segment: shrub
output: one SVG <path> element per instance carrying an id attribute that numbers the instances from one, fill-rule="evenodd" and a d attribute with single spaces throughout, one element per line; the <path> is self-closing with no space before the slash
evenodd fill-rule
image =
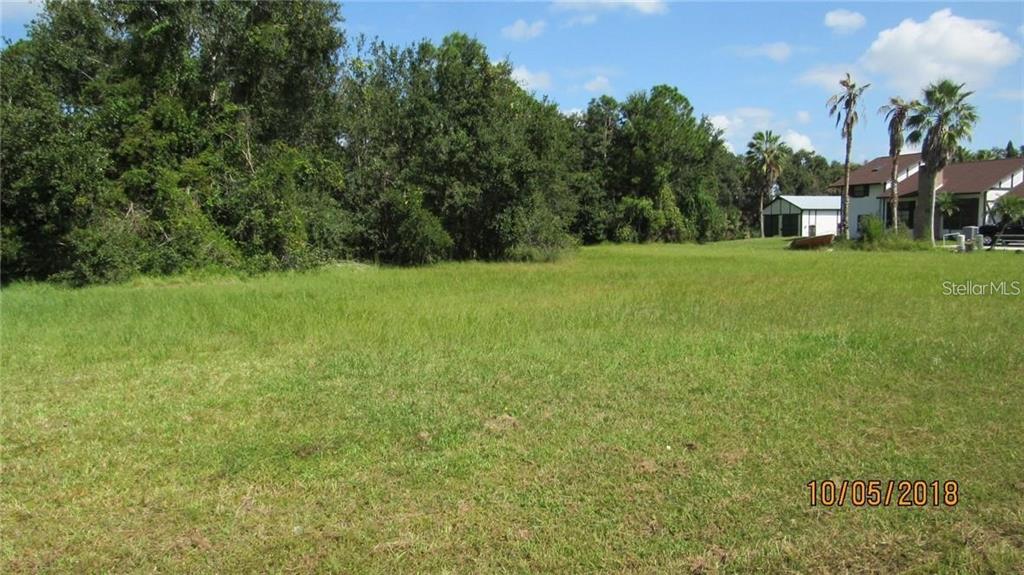
<path id="1" fill-rule="evenodd" d="M 563 221 L 546 204 L 541 198 L 535 197 L 531 205 L 512 210 L 506 228 L 511 233 L 509 238 L 511 245 L 506 255 L 509 259 L 523 261 L 553 261 L 558 259 L 564 251 L 574 246 L 577 242 L 566 230 Z"/>
<path id="2" fill-rule="evenodd" d="M 71 267 L 54 275 L 53 280 L 66 281 L 77 286 L 93 283 L 119 282 L 124 281 L 140 273 L 147 257 L 144 235 L 148 221 L 145 216 L 134 212 L 127 214 L 108 212 L 97 216 L 87 226 L 73 230 L 67 236 L 73 252 Z"/>
<path id="3" fill-rule="evenodd" d="M 368 231 L 372 241 L 372 258 L 381 262 L 402 265 L 427 264 L 447 258 L 453 246 L 452 238 L 444 229 L 439 219 L 423 206 L 423 195 L 420 189 L 404 186 L 399 188 L 390 188 L 383 193 L 374 215 L 373 229 Z"/>
<path id="4" fill-rule="evenodd" d="M 880 218 L 872 216 L 863 220 L 861 224 L 862 238 L 855 240 L 844 240 L 839 237 L 833 245 L 839 249 L 852 249 L 868 251 L 924 251 L 932 249 L 930 242 L 914 240 L 909 229 L 903 229 L 897 232 L 883 228 Z"/>
<path id="5" fill-rule="evenodd" d="M 861 236 L 860 241 L 867 244 L 876 244 L 885 238 L 885 229 L 884 224 L 879 217 L 872 215 L 868 215 L 863 218 L 860 223 Z"/>
<path id="6" fill-rule="evenodd" d="M 653 202 L 647 198 L 624 197 L 618 204 L 616 229 L 627 227 L 633 231 L 633 239 L 625 239 L 622 234 L 616 232 L 616 240 L 621 241 L 651 241 L 654 229 L 662 226 L 663 222 L 656 213 Z"/>

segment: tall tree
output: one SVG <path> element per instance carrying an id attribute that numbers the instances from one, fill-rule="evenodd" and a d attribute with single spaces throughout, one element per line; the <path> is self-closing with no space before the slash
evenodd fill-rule
<path id="1" fill-rule="evenodd" d="M 870 84 L 859 86 L 854 82 L 850 74 L 846 72 L 846 77 L 839 82 L 842 91 L 830 97 L 827 103 L 829 110 L 829 116 L 836 116 L 836 125 L 841 126 L 841 134 L 846 143 L 844 166 L 844 183 L 842 195 L 842 203 L 841 224 L 843 237 L 849 240 L 849 194 L 850 160 L 852 151 L 853 131 L 855 126 L 859 120 L 858 105 L 863 94 Z"/>
<path id="2" fill-rule="evenodd" d="M 911 130 L 907 137 L 909 143 L 922 145 L 922 157 L 924 164 L 920 172 L 918 199 L 915 211 L 914 238 L 924 238 L 926 230 L 933 230 L 935 218 L 935 190 L 941 184 L 943 170 L 950 163 L 962 140 L 970 140 L 978 117 L 975 107 L 966 101 L 974 92 L 964 90 L 964 84 L 957 84 L 949 80 L 942 80 L 929 86 L 924 91 L 924 101 L 915 106 L 907 122 L 907 127 Z M 935 242 L 934 231 L 927 235 Z"/>
<path id="3" fill-rule="evenodd" d="M 892 160 L 890 179 L 891 207 L 891 226 L 894 231 L 898 231 L 898 159 L 905 141 L 904 129 L 909 112 L 917 105 L 917 100 L 908 102 L 899 97 L 891 97 L 888 104 L 881 107 L 878 112 L 885 115 L 889 138 L 889 154 Z"/>
<path id="4" fill-rule="evenodd" d="M 783 169 L 784 158 L 792 152 L 781 140 L 780 136 L 769 130 L 756 132 L 747 146 L 746 161 L 752 172 L 757 175 L 760 184 L 759 205 L 760 235 L 764 238 L 764 221 L 763 212 L 765 199 L 774 187 Z"/>

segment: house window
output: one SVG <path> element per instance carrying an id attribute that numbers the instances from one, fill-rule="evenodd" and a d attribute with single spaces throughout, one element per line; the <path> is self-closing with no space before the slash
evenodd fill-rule
<path id="1" fill-rule="evenodd" d="M 856 185 L 850 187 L 849 196 L 855 198 L 861 198 L 869 196 L 869 185 Z"/>

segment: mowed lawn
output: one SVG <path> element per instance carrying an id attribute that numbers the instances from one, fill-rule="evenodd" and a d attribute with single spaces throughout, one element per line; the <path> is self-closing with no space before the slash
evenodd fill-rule
<path id="1" fill-rule="evenodd" d="M 20 284 L 2 291 L 2 470 L 0 485 L 1 571 L 515 572 L 1022 572 L 1024 553 L 1024 296 L 946 296 L 943 281 L 1024 281 L 1024 254 L 789 252 L 778 239 L 712 244 L 587 247 L 554 264 L 452 263 L 408 270 L 354 265 L 244 279 L 144 280 L 131 285 L 78 289 Z M 958 480 L 961 500 L 955 508 L 811 508 L 806 482 L 828 478 Z"/>

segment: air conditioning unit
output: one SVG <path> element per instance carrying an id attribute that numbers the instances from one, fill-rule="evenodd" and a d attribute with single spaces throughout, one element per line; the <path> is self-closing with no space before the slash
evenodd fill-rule
<path id="1" fill-rule="evenodd" d="M 964 235 L 966 240 L 973 241 L 975 237 L 979 235 L 979 226 L 967 226 L 962 229 L 963 236 Z"/>

